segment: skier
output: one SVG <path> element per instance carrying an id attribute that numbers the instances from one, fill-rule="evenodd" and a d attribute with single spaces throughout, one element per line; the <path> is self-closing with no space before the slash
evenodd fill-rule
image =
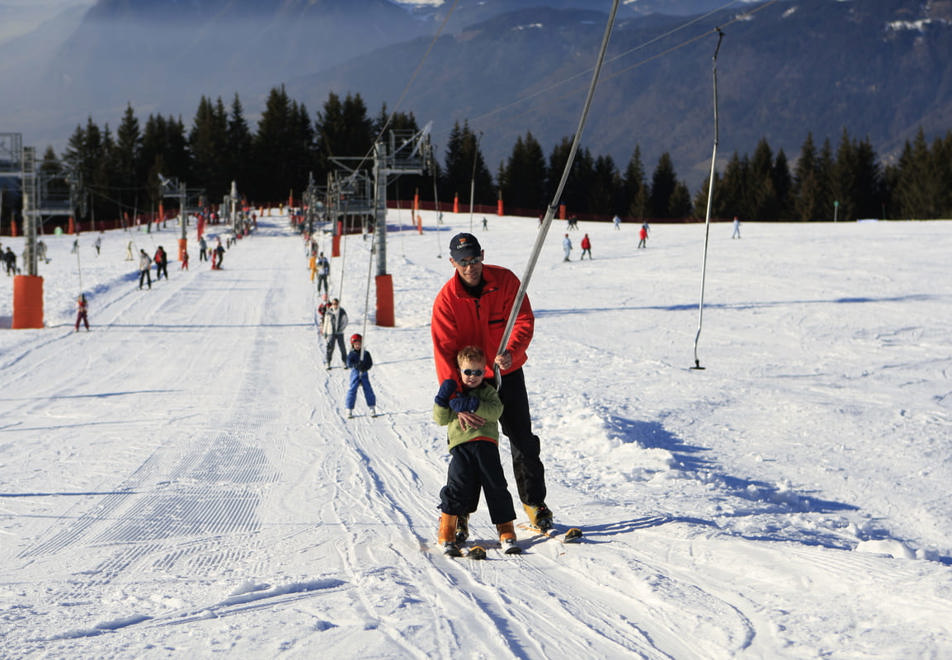
<path id="1" fill-rule="evenodd" d="M 572 249 L 571 241 L 568 234 L 566 233 L 562 241 L 562 245 L 564 253 L 564 257 L 563 261 L 567 262 L 570 261 L 570 253 Z"/>
<path id="2" fill-rule="evenodd" d="M 461 392 L 456 379 L 450 378 L 443 381 L 434 400 L 433 419 L 442 426 L 447 426 L 449 451 L 451 455 L 446 484 L 440 491 L 440 517 L 438 541 L 446 555 L 460 556 L 459 544 L 468 539 L 468 515 L 476 510 L 481 489 L 501 543 L 507 553 L 519 552 L 514 528 L 515 512 L 502 467 L 498 448 L 499 426 L 498 421 L 503 411 L 503 405 L 495 388 L 484 380 L 486 365 L 485 353 L 477 346 L 466 346 L 457 353 L 458 376 L 463 384 Z M 460 417 L 460 413 L 478 414 L 482 421 L 480 425 L 472 425 Z"/>
<path id="3" fill-rule="evenodd" d="M 144 249 L 140 249 L 139 266 L 140 273 L 139 280 L 139 289 L 142 290 L 142 286 L 144 279 L 148 284 L 148 288 L 151 289 L 151 259 Z"/>
<path id="4" fill-rule="evenodd" d="M 591 251 L 591 243 L 588 234 L 586 233 L 583 238 L 580 245 L 581 245 L 582 251 L 580 258 L 580 261 L 584 259 L 584 257 L 587 253 L 591 261 L 592 258 Z"/>
<path id="5" fill-rule="evenodd" d="M 6 270 L 7 276 L 16 275 L 16 255 L 8 245 L 4 254 L 4 259 Z"/>
<path id="6" fill-rule="evenodd" d="M 187 250 L 183 251 L 181 266 L 180 265 L 180 270 L 188 270 L 189 264 L 189 254 Z"/>
<path id="7" fill-rule="evenodd" d="M 214 248 L 213 261 L 213 268 L 217 269 L 221 269 L 222 260 L 226 249 L 222 245 L 219 237 L 216 247 Z M 217 256 L 217 262 L 214 260 Z"/>
<path id="8" fill-rule="evenodd" d="M 741 238 L 740 233 L 740 222 L 738 216 L 734 216 L 733 221 L 733 232 L 731 238 L 733 239 L 735 238 L 739 239 Z"/>
<path id="9" fill-rule="evenodd" d="M 167 265 L 168 261 L 167 254 L 161 244 L 157 249 L 154 258 L 156 265 L 157 276 L 155 281 L 159 281 L 164 273 L 164 275 L 168 281 L 168 276 Z"/>
<path id="10" fill-rule="evenodd" d="M 647 224 L 643 224 L 639 231 L 639 239 L 638 248 L 646 248 L 646 240 L 648 236 Z"/>
<path id="11" fill-rule="evenodd" d="M 502 267 L 483 264 L 484 252 L 475 236 L 461 232 L 452 238 L 450 244 L 450 262 L 455 268 L 454 274 L 441 289 L 434 302 L 431 320 L 431 330 L 438 383 L 457 376 L 456 353 L 466 345 L 479 345 L 485 355 L 495 355 L 490 369 L 499 369 L 501 374 L 500 397 L 504 406 L 500 422 L 501 428 L 510 441 L 514 476 L 520 499 L 532 524 L 544 531 L 552 527 L 552 511 L 545 505 L 546 491 L 543 463 L 540 458 L 540 439 L 533 432 L 523 366 L 527 360 L 526 351 L 532 339 L 534 328 L 534 317 L 528 296 L 523 298 L 507 344 L 497 355 L 509 315 L 520 287 L 519 279 L 510 271 Z M 484 420 L 476 413 L 459 413 L 461 419 L 469 426 L 480 426 Z"/>
<path id="12" fill-rule="evenodd" d="M 322 301 L 319 305 L 317 310 L 319 316 L 318 329 L 319 333 L 323 335 L 323 323 L 325 315 L 331 304 L 328 301 L 328 294 L 324 293 L 322 296 Z"/>
<path id="13" fill-rule="evenodd" d="M 348 317 L 346 311 L 339 305 L 339 299 L 336 298 L 332 300 L 330 308 L 326 310 L 322 324 L 322 333 L 327 342 L 326 357 L 326 366 L 328 370 L 332 367 L 331 362 L 334 351 L 335 344 L 339 346 L 341 358 L 344 362 L 344 366 L 347 367 L 347 358 L 344 345 L 343 334 L 348 322 Z"/>
<path id="14" fill-rule="evenodd" d="M 97 237 L 95 243 L 94 241 L 94 246 L 96 250 L 98 257 L 100 254 L 102 242 L 102 238 L 101 235 Z"/>
<path id="15" fill-rule="evenodd" d="M 356 399 L 358 385 L 363 391 L 366 403 L 370 411 L 371 416 L 376 416 L 375 406 L 376 398 L 370 382 L 368 373 L 373 363 L 370 353 L 366 349 L 362 350 L 362 335 L 355 334 L 350 337 L 351 350 L 346 359 L 347 365 L 351 370 L 349 385 L 346 396 L 345 403 L 348 413 L 348 418 L 352 418 Z"/>
<path id="16" fill-rule="evenodd" d="M 613 223 L 615 230 L 620 230 L 620 227 L 621 221 L 620 217 L 616 214 L 613 219 Z"/>
<path id="17" fill-rule="evenodd" d="M 85 324 L 85 329 L 89 332 L 89 325 L 87 317 L 87 311 L 88 305 L 84 294 L 81 293 L 77 301 L 77 317 L 75 323 L 75 331 L 78 332 L 81 322 Z"/>
<path id="18" fill-rule="evenodd" d="M 207 243 L 204 236 L 200 237 L 198 242 L 199 250 L 199 258 L 200 262 L 207 261 Z"/>
<path id="19" fill-rule="evenodd" d="M 320 292 L 323 285 L 324 293 L 328 293 L 328 279 L 330 268 L 329 260 L 325 257 L 323 252 L 320 253 L 316 263 L 318 271 L 317 288 L 318 292 Z"/>

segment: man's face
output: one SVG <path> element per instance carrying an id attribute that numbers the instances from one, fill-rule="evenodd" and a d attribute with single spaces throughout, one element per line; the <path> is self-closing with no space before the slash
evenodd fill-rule
<path id="1" fill-rule="evenodd" d="M 482 263 L 485 252 L 481 250 L 479 256 L 466 258 L 459 261 L 450 258 L 451 263 L 453 264 L 463 281 L 470 286 L 474 286 L 478 285 L 481 279 L 482 269 Z"/>

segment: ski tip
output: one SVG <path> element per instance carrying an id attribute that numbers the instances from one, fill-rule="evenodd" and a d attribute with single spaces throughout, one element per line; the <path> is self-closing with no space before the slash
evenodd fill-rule
<path id="1" fill-rule="evenodd" d="M 471 559 L 480 560 L 486 559 L 487 554 L 485 549 L 481 546 L 476 545 L 470 548 L 468 551 L 466 556 Z"/>
<path id="2" fill-rule="evenodd" d="M 511 555 L 522 554 L 523 550 L 520 546 L 513 544 L 508 546 L 504 546 L 504 554 Z"/>
<path id="3" fill-rule="evenodd" d="M 583 531 L 577 527 L 574 527 L 567 530 L 564 535 L 564 541 L 569 542 L 577 541 L 583 537 Z"/>
<path id="4" fill-rule="evenodd" d="M 446 542 L 442 547 L 442 551 L 444 555 L 452 557 L 457 557 L 462 556 L 462 552 L 457 545 L 451 542 Z"/>

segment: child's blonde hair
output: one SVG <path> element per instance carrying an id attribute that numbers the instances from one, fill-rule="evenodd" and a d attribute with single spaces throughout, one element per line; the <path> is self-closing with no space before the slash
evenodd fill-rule
<path id="1" fill-rule="evenodd" d="M 462 348 L 457 354 L 457 361 L 458 365 L 462 364 L 465 360 L 471 363 L 480 363 L 484 365 L 486 364 L 486 359 L 485 354 L 480 347 L 474 345 L 470 345 Z"/>

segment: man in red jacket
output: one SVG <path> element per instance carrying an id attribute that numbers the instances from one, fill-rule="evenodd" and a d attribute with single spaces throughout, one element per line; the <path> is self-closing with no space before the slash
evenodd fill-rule
<path id="1" fill-rule="evenodd" d="M 469 233 L 460 233 L 452 238 L 450 244 L 450 261 L 456 270 L 454 276 L 443 286 L 434 303 L 431 320 L 431 330 L 438 383 L 457 378 L 456 356 L 461 347 L 477 344 L 488 355 L 495 355 L 493 363 L 487 365 L 487 378 L 494 378 L 495 368 L 501 372 L 500 397 L 505 408 L 500 422 L 503 433 L 509 438 L 515 479 L 520 498 L 532 524 L 544 530 L 552 528 L 552 513 L 545 504 L 546 491 L 543 465 L 540 458 L 540 440 L 532 431 L 528 401 L 522 367 L 527 359 L 526 350 L 532 338 L 534 326 L 534 317 L 528 297 L 524 297 L 505 350 L 497 354 L 520 284 L 519 279 L 506 268 L 483 264 L 484 253 L 477 239 Z M 485 422 L 474 413 L 459 413 L 460 424 L 478 428 Z M 460 528 L 465 529 L 466 519 L 460 516 Z M 475 510 L 477 502 L 472 502 L 471 512 Z"/>

